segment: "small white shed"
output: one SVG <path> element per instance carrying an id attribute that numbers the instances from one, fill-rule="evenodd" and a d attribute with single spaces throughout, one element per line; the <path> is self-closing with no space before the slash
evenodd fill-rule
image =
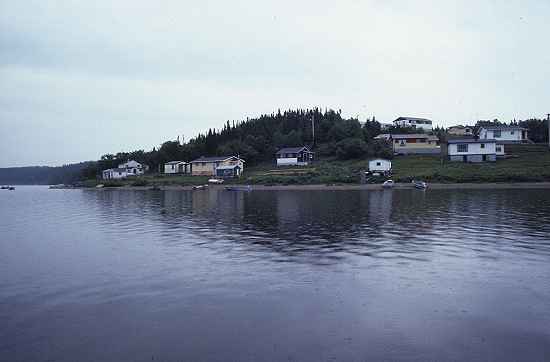
<path id="1" fill-rule="evenodd" d="M 369 161 L 369 171 L 374 172 L 386 172 L 391 170 L 392 169 L 392 165 L 390 160 L 382 159 L 374 159 Z"/>

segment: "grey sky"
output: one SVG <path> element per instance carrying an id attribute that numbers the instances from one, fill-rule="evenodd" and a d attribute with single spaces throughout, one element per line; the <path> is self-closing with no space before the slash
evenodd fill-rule
<path id="1" fill-rule="evenodd" d="M 550 109 L 550 50 L 548 46 L 550 1 L 403 1 L 391 0 L 355 1 L 135 1 L 14 1 L 0 0 L 0 167 L 37 164 L 54 165 L 98 158 L 105 153 L 153 147 L 182 133 L 188 138 L 211 127 L 221 127 L 226 120 L 241 119 L 288 108 L 319 106 L 341 109 L 346 116 L 358 115 L 362 120 L 373 115 L 385 122 L 402 115 L 429 117 L 442 126 L 479 119 L 543 117 Z"/>

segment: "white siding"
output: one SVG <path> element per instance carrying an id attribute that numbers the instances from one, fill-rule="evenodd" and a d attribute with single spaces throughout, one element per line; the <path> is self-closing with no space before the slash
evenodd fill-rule
<path id="1" fill-rule="evenodd" d="M 458 152 L 458 144 L 448 144 L 448 154 L 452 156 L 455 155 L 475 155 L 492 154 L 496 154 L 496 143 L 492 142 L 486 143 L 463 143 L 468 145 L 468 152 Z M 482 148 L 482 144 L 486 146 Z"/>
<path id="2" fill-rule="evenodd" d="M 429 131 L 433 130 L 432 129 L 432 124 L 418 123 L 414 120 L 401 120 L 397 121 L 394 121 L 394 122 L 396 126 L 407 127 L 420 128 Z"/>
<path id="3" fill-rule="evenodd" d="M 482 128 L 480 132 L 480 139 L 492 139 L 504 141 L 514 141 L 518 142 L 522 140 L 522 130 L 518 129 L 508 130 L 500 130 L 500 136 L 496 135 L 494 130 L 487 130 Z"/>
<path id="4" fill-rule="evenodd" d="M 277 165 L 280 166 L 294 165 L 298 165 L 298 158 L 277 158 Z"/>
<path id="5" fill-rule="evenodd" d="M 377 159 L 369 161 L 369 171 L 387 171 L 391 170 L 391 161 L 382 159 Z"/>
<path id="6" fill-rule="evenodd" d="M 164 173 L 167 174 L 174 174 L 178 172 L 178 165 L 176 164 L 165 164 L 164 169 Z"/>

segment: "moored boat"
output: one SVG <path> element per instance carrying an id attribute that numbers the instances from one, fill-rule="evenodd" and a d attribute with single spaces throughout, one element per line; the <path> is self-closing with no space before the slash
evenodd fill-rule
<path id="1" fill-rule="evenodd" d="M 252 191 L 252 187 L 249 185 L 245 185 L 247 186 L 229 186 L 225 187 L 225 190 L 228 191 Z"/>
<path id="2" fill-rule="evenodd" d="M 413 181 L 414 186 L 415 188 L 425 190 L 428 186 L 428 184 L 426 182 L 422 181 Z"/>

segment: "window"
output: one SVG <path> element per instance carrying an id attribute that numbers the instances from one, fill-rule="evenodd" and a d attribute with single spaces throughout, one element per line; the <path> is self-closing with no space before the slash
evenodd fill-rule
<path id="1" fill-rule="evenodd" d="M 485 148 L 485 144 L 483 143 L 480 145 L 481 149 L 484 149 Z"/>
<path id="2" fill-rule="evenodd" d="M 396 139 L 395 142 L 395 144 L 398 144 L 399 142 L 400 141 Z"/>
<path id="3" fill-rule="evenodd" d="M 381 166 L 381 162 L 376 162 L 376 166 Z"/>
<path id="4" fill-rule="evenodd" d="M 501 130 L 495 130 L 494 129 L 493 134 L 495 138 L 500 138 L 501 136 Z"/>
<path id="5" fill-rule="evenodd" d="M 496 148 L 496 152 L 502 152 L 502 147 L 497 145 Z"/>
<path id="6" fill-rule="evenodd" d="M 457 152 L 468 152 L 468 144 L 457 144 Z"/>

